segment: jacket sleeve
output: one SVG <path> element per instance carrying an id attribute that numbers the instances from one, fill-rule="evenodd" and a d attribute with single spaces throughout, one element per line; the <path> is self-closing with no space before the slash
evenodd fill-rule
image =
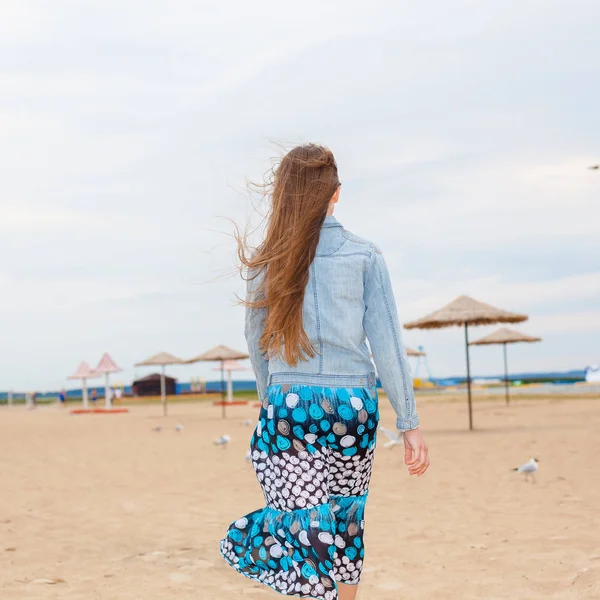
<path id="1" fill-rule="evenodd" d="M 382 254 L 375 248 L 366 267 L 364 283 L 364 299 L 365 303 L 364 326 L 381 383 L 397 416 L 397 428 L 402 431 L 414 429 L 419 426 L 419 419 L 416 410 L 414 391 L 406 352 L 402 343 L 400 325 L 388 270 Z"/>
<path id="2" fill-rule="evenodd" d="M 266 357 L 259 349 L 259 342 L 264 330 L 266 314 L 266 309 L 260 309 L 252 308 L 247 306 L 245 310 L 245 334 L 251 363 L 255 374 L 257 390 L 259 400 L 263 400 L 266 394 L 268 378 L 268 361 Z M 248 279 L 247 284 L 246 300 L 251 301 L 255 299 L 256 291 L 262 275 L 256 277 Z"/>

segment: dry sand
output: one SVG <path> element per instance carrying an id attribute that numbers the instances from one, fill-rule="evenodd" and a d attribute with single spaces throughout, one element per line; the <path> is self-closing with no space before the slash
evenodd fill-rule
<path id="1" fill-rule="evenodd" d="M 228 421 L 221 422 L 218 408 L 199 403 L 171 405 L 171 417 L 162 419 L 159 406 L 134 406 L 130 414 L 72 416 L 58 407 L 0 409 L 0 599 L 5 600 L 71 599 L 100 600 L 142 599 L 265 600 L 281 596 L 238 575 L 219 558 L 218 541 L 230 522 L 264 503 L 252 469 L 243 459 L 252 429 L 241 424 L 242 419 L 256 416 L 257 408 L 232 407 Z M 478 401 L 475 408 L 476 433 L 467 433 L 465 403 L 420 400 L 420 413 L 431 452 L 432 468 L 423 479 L 408 478 L 399 448 L 378 450 L 367 513 L 366 560 L 359 600 L 600 599 L 600 400 L 518 400 L 508 409 L 500 402 Z M 529 484 L 509 469 L 534 456 L 541 460 L 537 485 Z M 213 440 L 225 432 L 233 438 L 227 449 L 213 446 Z M 393 425 L 392 411 L 382 397 L 382 423 Z M 186 427 L 180 434 L 172 428 L 179 421 Z M 166 428 L 158 434 L 151 429 L 160 423 Z"/>

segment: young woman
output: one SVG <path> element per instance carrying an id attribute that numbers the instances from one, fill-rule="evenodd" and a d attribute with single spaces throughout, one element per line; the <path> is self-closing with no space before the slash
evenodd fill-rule
<path id="1" fill-rule="evenodd" d="M 220 544 L 223 556 L 238 572 L 283 594 L 325 600 L 354 600 L 364 560 L 364 515 L 374 455 L 379 414 L 375 375 L 367 339 L 384 389 L 396 413 L 398 429 L 404 432 L 405 460 L 410 474 L 421 476 L 429 466 L 428 451 L 418 427 L 413 388 L 387 268 L 378 247 L 347 231 L 332 215 L 341 193 L 334 154 L 322 146 L 306 144 L 289 151 L 276 170 L 269 194 L 272 204 L 264 241 L 250 256 L 243 238 L 239 238 L 239 255 L 248 272 L 245 331 L 262 407 L 251 443 L 251 457 L 267 506 L 234 522 Z"/>

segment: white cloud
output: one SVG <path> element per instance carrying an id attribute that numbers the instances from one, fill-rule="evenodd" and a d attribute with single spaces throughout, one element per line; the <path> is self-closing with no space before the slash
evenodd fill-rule
<path id="1" fill-rule="evenodd" d="M 596 303 L 600 295 L 600 271 L 550 280 L 515 282 L 507 281 L 500 274 L 478 279 L 465 278 L 446 284 L 441 291 L 436 281 L 414 280 L 403 281 L 401 287 L 397 285 L 395 291 L 398 298 L 407 300 L 399 302 L 400 311 L 406 321 L 413 320 L 440 308 L 458 296 L 465 294 L 478 300 L 507 310 L 532 314 L 544 314 L 546 306 L 551 306 L 554 314 L 557 306 L 567 308 L 575 303 L 584 302 Z"/>
<path id="2" fill-rule="evenodd" d="M 582 332 L 586 334 L 597 334 L 600 330 L 600 311 L 585 311 L 585 312 L 565 314 L 555 314 L 540 316 L 535 316 L 530 319 L 527 326 L 541 334 L 548 333 L 565 333 Z"/>
<path id="3" fill-rule="evenodd" d="M 517 164 L 493 161 L 482 164 L 480 160 L 466 167 L 452 166 L 435 175 L 436 192 L 433 198 L 418 202 L 403 203 L 391 209 L 394 220 L 403 224 L 418 224 L 418 226 L 402 227 L 403 236 L 407 236 L 407 243 L 418 246 L 425 245 L 443 250 L 445 246 L 456 245 L 476 251 L 482 251 L 530 238 L 533 245 L 537 236 L 556 236 L 556 243 L 561 244 L 561 237 L 572 235 L 600 237 L 600 178 L 587 168 L 592 157 L 565 157 L 553 165 L 528 161 Z"/>
<path id="4" fill-rule="evenodd" d="M 35 209 L 28 209 L 9 206 L 4 208 L 0 203 L 0 209 L 2 216 L 0 220 L 0 231 L 15 233 L 25 233 L 28 235 L 33 235 L 45 229 L 53 229 L 51 230 L 87 226 L 102 226 L 102 219 L 93 219 L 85 215 L 77 214 L 73 212 L 62 212 L 58 211 L 46 212 Z"/>
<path id="5" fill-rule="evenodd" d="M 14 42 L 18 43 L 25 39 L 31 39 L 40 34 L 42 30 L 42 20 L 40 17 L 40 11 L 36 10 L 32 3 L 25 4 L 19 0 L 4 0 L 0 5 L 0 35 L 2 39 L 7 42 Z"/>

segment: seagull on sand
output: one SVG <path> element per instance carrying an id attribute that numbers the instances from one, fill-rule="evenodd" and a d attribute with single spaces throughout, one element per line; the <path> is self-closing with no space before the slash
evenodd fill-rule
<path id="1" fill-rule="evenodd" d="M 181 423 L 179 423 L 174 427 L 175 431 L 179 432 L 183 431 L 184 427 Z"/>
<path id="2" fill-rule="evenodd" d="M 231 440 L 230 436 L 226 434 L 224 434 L 216 440 L 215 440 L 214 444 L 218 446 L 226 446 Z"/>
<path id="3" fill-rule="evenodd" d="M 162 426 L 160 425 L 156 426 L 151 430 L 154 432 L 158 432 L 162 431 Z"/>
<path id="4" fill-rule="evenodd" d="M 251 426 L 253 424 L 253 420 L 251 419 L 247 419 L 243 421 L 240 423 L 244 426 Z"/>
<path id="5" fill-rule="evenodd" d="M 252 461 L 251 460 L 251 451 L 249 450 L 248 449 L 245 455 L 245 460 L 248 462 Z"/>
<path id="6" fill-rule="evenodd" d="M 526 482 L 530 476 L 534 484 L 536 482 L 535 478 L 535 474 L 538 470 L 538 465 L 539 461 L 535 458 L 531 458 L 529 461 L 518 467 L 512 470 L 525 474 L 525 480 Z"/>
<path id="7" fill-rule="evenodd" d="M 387 448 L 391 448 L 396 445 L 400 445 L 404 442 L 401 433 L 389 430 L 379 425 L 379 430 L 387 437 L 389 441 L 383 445 Z"/>

